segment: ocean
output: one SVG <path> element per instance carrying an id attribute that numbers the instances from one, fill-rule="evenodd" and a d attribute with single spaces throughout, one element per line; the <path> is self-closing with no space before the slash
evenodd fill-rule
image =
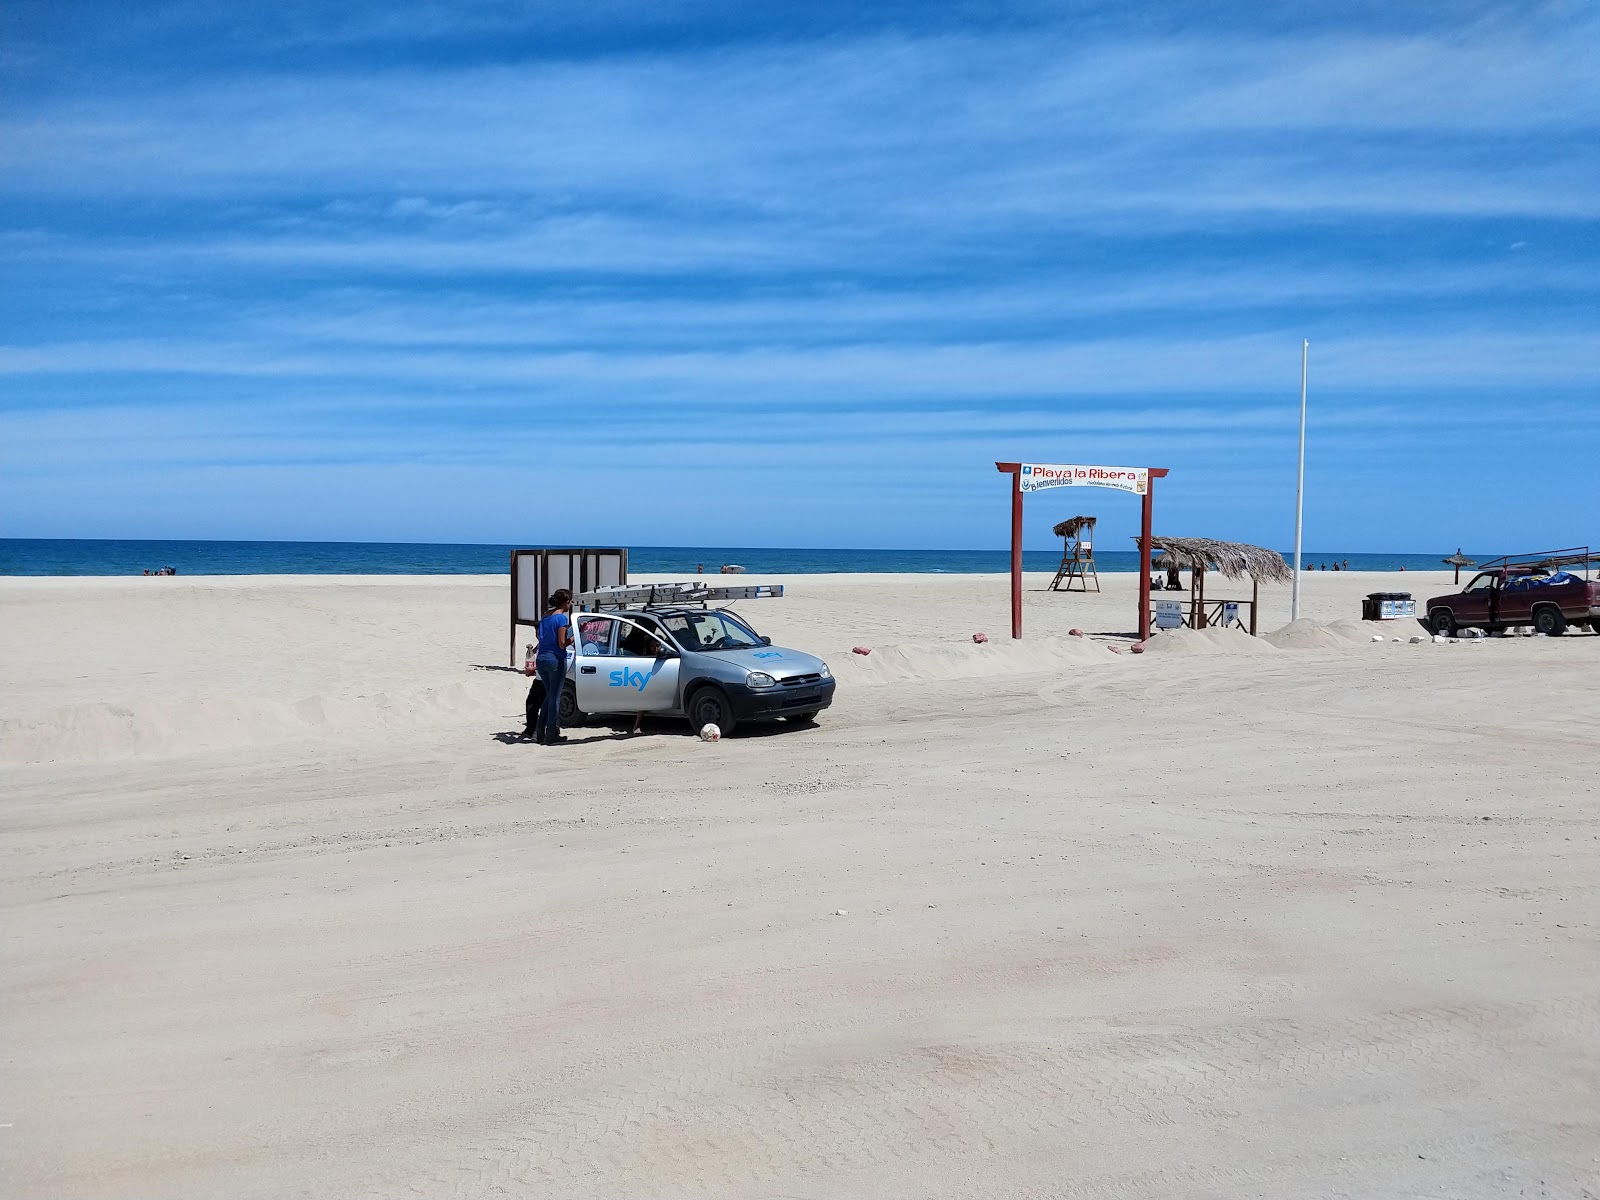
<path id="1" fill-rule="evenodd" d="M 347 542 L 103 540 L 89 539 L 0 539 L 0 576 L 126 576 L 171 567 L 180 575 L 318 574 L 507 574 L 510 545 Z M 933 550 L 721 547 L 634 547 L 629 550 L 631 573 L 693 575 L 698 563 L 714 574 L 722 564 L 739 564 L 752 574 L 883 573 L 1004 573 L 1010 569 L 1008 550 Z M 1305 553 L 1306 566 L 1344 562 L 1357 571 L 1442 570 L 1445 551 L 1435 554 Z M 1096 562 L 1101 572 L 1132 572 L 1138 569 L 1137 551 L 1100 551 Z M 1060 560 L 1060 549 L 1024 552 L 1025 570 L 1054 571 Z"/>

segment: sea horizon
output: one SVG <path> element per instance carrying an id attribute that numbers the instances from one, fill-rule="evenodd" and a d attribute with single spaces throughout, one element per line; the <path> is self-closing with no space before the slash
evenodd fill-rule
<path id="1" fill-rule="evenodd" d="M 510 550 L 527 547 L 489 543 L 143 539 L 64 539 L 0 538 L 0 576 L 137 576 L 171 567 L 178 575 L 410 575 L 508 574 Z M 702 564 L 707 573 L 717 573 L 724 564 L 741 566 L 750 574 L 952 573 L 1006 573 L 1010 566 L 1010 550 L 788 547 L 628 547 L 631 574 L 694 574 Z M 1444 554 L 1306 550 L 1301 557 L 1306 569 L 1332 568 L 1335 561 L 1353 571 L 1444 570 Z M 1135 573 L 1139 568 L 1139 553 L 1133 549 L 1098 552 L 1097 569 L 1104 573 Z M 1054 571 L 1061 561 L 1060 549 L 1024 551 L 1024 569 L 1031 572 Z"/>

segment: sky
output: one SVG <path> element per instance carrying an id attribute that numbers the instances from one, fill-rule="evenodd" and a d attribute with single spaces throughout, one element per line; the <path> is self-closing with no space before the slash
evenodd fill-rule
<path id="1" fill-rule="evenodd" d="M 1292 545 L 1302 338 L 1311 342 L 1304 540 L 1311 550 L 1509 552 L 1600 540 L 1600 7 L 1593 3 L 1058 3 L 438 2 L 11 0 L 0 9 L 0 536 L 323 539 L 570 544 L 984 548 L 1008 544 L 1008 485 L 995 460 L 1168 467 L 1156 490 L 1156 532 Z M 1138 531 L 1137 499 L 1088 488 L 1029 497 L 1027 545 L 1047 549 L 1053 522 L 1079 511 L 1099 514 L 1102 546 Z"/>

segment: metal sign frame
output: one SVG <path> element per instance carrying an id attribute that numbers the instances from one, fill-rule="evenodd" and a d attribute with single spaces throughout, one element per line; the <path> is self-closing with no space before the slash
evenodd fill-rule
<path id="1" fill-rule="evenodd" d="M 549 594 L 560 588 L 567 588 L 575 594 L 600 588 L 626 584 L 628 579 L 628 550 L 624 548 L 540 548 L 512 550 L 510 556 L 510 576 L 509 666 L 517 667 L 516 648 L 519 626 L 535 626 L 542 617 Z"/>

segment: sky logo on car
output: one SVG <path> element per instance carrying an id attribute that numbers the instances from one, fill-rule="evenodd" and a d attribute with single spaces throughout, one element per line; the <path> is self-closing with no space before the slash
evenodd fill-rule
<path id="1" fill-rule="evenodd" d="M 642 671 L 625 669 L 620 669 L 609 673 L 610 687 L 630 687 L 642 692 L 645 688 L 650 678 L 650 674 Z"/>

